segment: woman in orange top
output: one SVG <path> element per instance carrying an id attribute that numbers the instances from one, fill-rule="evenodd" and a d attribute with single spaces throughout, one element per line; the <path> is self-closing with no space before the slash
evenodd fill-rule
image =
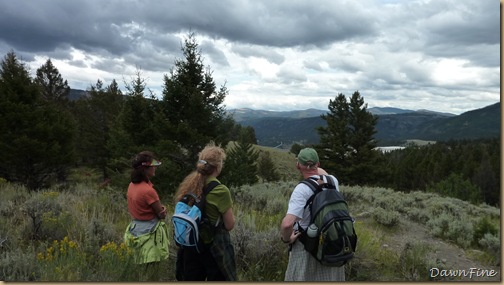
<path id="1" fill-rule="evenodd" d="M 164 220 L 166 216 L 166 209 L 161 203 L 158 194 L 154 188 L 150 178 L 155 175 L 156 167 L 162 164 L 156 159 L 153 153 L 148 151 L 143 151 L 136 155 L 132 162 L 131 182 L 128 187 L 127 196 L 128 210 L 133 220 L 127 227 L 124 238 L 126 245 L 135 251 L 135 263 L 140 264 L 149 264 L 167 259 L 169 254 L 168 248 L 169 242 L 167 226 Z"/>
<path id="2" fill-rule="evenodd" d="M 128 210 L 133 219 L 140 220 L 151 220 L 156 218 L 163 219 L 166 217 L 166 208 L 161 204 L 160 199 L 150 180 L 151 177 L 155 176 L 156 167 L 162 164 L 157 160 L 152 152 L 144 151 L 135 156 L 132 163 L 131 182 L 129 185 L 127 194 L 128 206 Z"/>

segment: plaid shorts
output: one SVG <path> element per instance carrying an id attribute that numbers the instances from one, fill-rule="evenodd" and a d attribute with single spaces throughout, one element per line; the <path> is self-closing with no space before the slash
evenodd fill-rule
<path id="1" fill-rule="evenodd" d="M 304 249 L 304 245 L 298 241 L 292 245 L 292 249 L 290 252 L 288 266 L 286 272 L 284 281 L 345 281 L 345 267 L 330 267 L 320 264 L 309 252 Z"/>

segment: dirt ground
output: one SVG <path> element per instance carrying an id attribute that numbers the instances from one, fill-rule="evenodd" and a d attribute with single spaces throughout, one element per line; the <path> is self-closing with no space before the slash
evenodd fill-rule
<path id="1" fill-rule="evenodd" d="M 386 241 L 384 241 L 384 245 L 390 249 L 395 250 L 399 253 L 403 251 L 407 243 L 424 242 L 432 245 L 434 250 L 428 258 L 439 262 L 440 266 L 432 269 L 432 272 L 427 272 L 424 274 L 431 274 L 441 276 L 443 272 L 441 270 L 445 269 L 460 270 L 465 270 L 467 276 L 457 277 L 443 280 L 450 281 L 477 281 L 498 282 L 502 280 L 501 273 L 501 268 L 498 266 L 493 266 L 485 265 L 474 258 L 470 258 L 464 249 L 443 240 L 432 237 L 428 230 L 425 226 L 412 222 L 408 222 L 408 226 L 402 225 L 400 230 L 395 233 L 388 236 Z M 492 274 L 483 274 L 483 270 L 494 270 L 496 276 L 486 276 Z M 483 276 L 476 276 L 478 275 L 485 275 Z M 444 273 L 449 273 L 445 271 Z"/>

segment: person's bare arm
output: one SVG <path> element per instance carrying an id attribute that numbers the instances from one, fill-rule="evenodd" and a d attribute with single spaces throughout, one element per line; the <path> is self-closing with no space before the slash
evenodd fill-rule
<path id="1" fill-rule="evenodd" d="M 235 223 L 235 218 L 231 207 L 229 209 L 222 214 L 222 215 L 224 226 L 227 231 L 231 231 L 234 227 Z"/>
<path id="2" fill-rule="evenodd" d="M 165 219 L 166 215 L 167 215 L 166 210 L 166 208 L 162 205 L 160 201 L 159 200 L 151 204 L 151 206 L 159 219 Z"/>
<path id="3" fill-rule="evenodd" d="M 300 233 L 298 232 L 294 232 L 293 229 L 294 224 L 299 220 L 299 218 L 291 214 L 286 214 L 286 215 L 282 221 L 280 230 L 281 240 L 285 243 L 293 243 L 297 238 Z"/>

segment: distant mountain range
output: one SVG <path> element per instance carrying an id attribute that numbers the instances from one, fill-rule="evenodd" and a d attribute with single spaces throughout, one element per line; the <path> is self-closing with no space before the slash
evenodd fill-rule
<path id="1" fill-rule="evenodd" d="M 401 145 L 404 141 L 413 139 L 433 141 L 445 141 L 450 140 L 490 138 L 499 137 L 501 133 L 501 104 L 499 102 L 483 108 L 470 111 L 457 115 L 426 110 L 411 110 L 389 107 L 377 107 L 369 108 L 368 111 L 378 117 L 375 138 L 380 146 Z M 289 111 L 271 111 L 242 108 L 227 110 L 240 125 L 253 127 L 259 144 L 265 146 L 288 146 L 293 143 L 310 144 L 319 144 L 319 136 L 316 130 L 318 126 L 326 126 L 326 121 L 319 116 L 328 113 L 328 110 L 312 109 Z M 86 95 L 87 91 L 72 88 L 68 99 L 75 100 Z"/>
<path id="2" fill-rule="evenodd" d="M 241 108 L 239 109 L 231 109 L 227 112 L 231 114 L 235 120 L 235 121 L 239 122 L 252 119 L 265 118 L 302 118 L 317 117 L 324 114 L 328 113 L 328 110 L 312 109 L 289 111 L 275 111 L 257 110 L 246 108 Z M 422 109 L 417 111 L 405 109 L 396 108 L 392 107 L 374 107 L 367 110 L 374 115 L 388 115 L 410 113 L 428 113 L 437 114 L 449 117 L 452 116 L 457 116 L 450 113 L 441 113 Z"/>
<path id="3" fill-rule="evenodd" d="M 492 105 L 458 115 L 447 113 L 442 113 L 426 110 L 407 110 L 396 108 L 369 108 L 368 111 L 378 117 L 375 138 L 380 146 L 399 145 L 405 141 L 413 139 L 435 141 L 445 141 L 453 139 L 475 139 L 499 137 L 501 132 L 500 109 L 500 102 Z M 319 116 L 328 112 L 323 110 L 311 109 L 296 111 L 281 112 L 245 109 L 233 109 L 229 111 L 237 122 L 244 126 L 253 126 L 259 145 L 269 146 L 288 145 L 296 142 L 303 144 L 314 144 L 319 143 L 319 136 L 316 128 L 320 126 L 326 126 L 326 121 Z"/>

